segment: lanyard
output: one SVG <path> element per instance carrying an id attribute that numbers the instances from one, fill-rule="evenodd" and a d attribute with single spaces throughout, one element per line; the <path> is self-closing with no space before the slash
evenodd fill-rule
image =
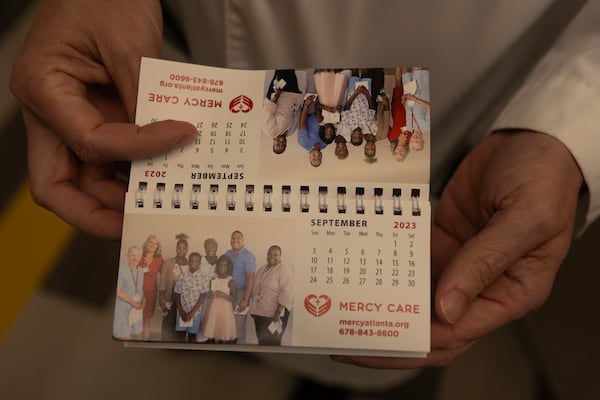
<path id="1" fill-rule="evenodd" d="M 267 278 L 270 273 L 278 266 L 276 265 L 277 266 L 270 267 L 266 269 L 266 271 L 261 278 L 259 282 L 258 289 L 258 298 L 261 298 L 262 287 L 264 282 Z"/>
<path id="2" fill-rule="evenodd" d="M 139 268 L 136 267 L 136 274 L 134 278 L 134 276 L 131 268 L 130 267 L 130 271 L 135 288 L 135 293 L 138 294 L 138 281 L 139 275 L 138 277 L 139 272 Z"/>

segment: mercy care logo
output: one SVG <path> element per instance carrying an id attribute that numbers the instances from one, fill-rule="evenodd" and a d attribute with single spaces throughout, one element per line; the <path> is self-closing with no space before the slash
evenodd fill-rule
<path id="1" fill-rule="evenodd" d="M 332 303 L 331 299 L 329 296 L 322 294 L 320 295 L 310 294 L 305 297 L 304 304 L 306 310 L 315 317 L 319 317 L 323 315 L 329 311 L 331 307 Z"/>
<path id="2" fill-rule="evenodd" d="M 229 106 L 229 110 L 233 113 L 240 113 L 238 112 L 246 113 L 250 112 L 253 108 L 253 103 L 252 99 L 244 95 L 239 95 L 230 101 Z"/>

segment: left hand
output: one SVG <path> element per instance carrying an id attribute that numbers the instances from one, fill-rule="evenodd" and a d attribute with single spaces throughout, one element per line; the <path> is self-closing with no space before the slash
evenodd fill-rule
<path id="1" fill-rule="evenodd" d="M 310 107 L 313 103 L 315 101 L 315 97 L 314 95 L 310 95 L 304 100 L 304 104 L 306 107 Z"/>
<path id="2" fill-rule="evenodd" d="M 238 305 L 237 310 L 238 312 L 242 312 L 247 308 L 248 304 L 248 300 L 241 300 L 239 304 Z"/>
<path id="3" fill-rule="evenodd" d="M 488 137 L 466 157 L 448 184 L 441 198 L 432 229 L 432 278 L 437 281 L 431 331 L 431 353 L 423 359 L 364 357 L 333 357 L 339 361 L 375 368 L 409 368 L 446 365 L 461 355 L 480 338 L 542 305 L 550 293 L 555 276 L 570 246 L 579 191 L 583 180 L 580 170 L 567 148 L 554 137 L 531 132 L 497 133 Z"/>

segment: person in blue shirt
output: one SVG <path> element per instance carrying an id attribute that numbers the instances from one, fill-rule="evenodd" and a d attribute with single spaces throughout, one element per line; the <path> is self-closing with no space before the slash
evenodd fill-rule
<path id="1" fill-rule="evenodd" d="M 233 277 L 237 290 L 234 308 L 236 320 L 237 332 L 237 344 L 245 344 L 245 338 L 247 310 L 252 289 L 256 270 L 256 260 L 254 254 L 244 247 L 244 235 L 239 231 L 234 231 L 231 236 L 231 249 L 224 253 L 233 261 Z"/>
<path id="2" fill-rule="evenodd" d="M 320 166 L 322 161 L 322 155 L 321 150 L 327 146 L 327 141 L 322 136 L 326 138 L 331 137 L 335 137 L 335 128 L 332 123 L 321 127 L 315 114 L 309 114 L 309 109 L 315 100 L 315 96 L 309 96 L 304 101 L 304 105 L 301 112 L 297 136 L 299 144 L 309 152 L 309 162 L 314 167 Z"/>

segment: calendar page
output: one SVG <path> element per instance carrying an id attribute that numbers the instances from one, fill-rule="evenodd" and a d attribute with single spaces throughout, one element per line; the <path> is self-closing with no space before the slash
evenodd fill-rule
<path id="1" fill-rule="evenodd" d="M 426 68 L 404 67 L 340 69 L 234 70 L 144 58 L 141 65 L 136 121 L 139 125 L 170 119 L 190 122 L 198 129 L 195 141 L 165 154 L 132 163 L 127 197 L 115 311 L 113 336 L 130 346 L 422 357 L 430 350 L 430 227 L 429 172 L 430 146 L 429 72 Z"/>

